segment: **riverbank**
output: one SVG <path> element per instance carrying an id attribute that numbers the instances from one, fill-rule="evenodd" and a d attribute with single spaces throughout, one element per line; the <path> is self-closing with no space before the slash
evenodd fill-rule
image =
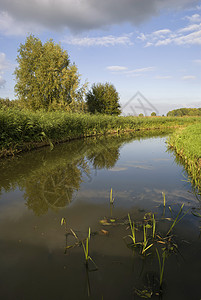
<path id="1" fill-rule="evenodd" d="M 90 136 L 117 133 L 127 131 L 135 131 L 147 129 L 162 129 L 188 125 L 197 122 L 201 122 L 201 118 L 197 117 L 122 117 L 103 115 L 77 114 L 72 114 L 64 112 L 32 112 L 24 110 L 20 110 L 9 108 L 0 110 L 0 134 L 1 138 L 0 145 L 0 157 L 4 157 L 10 155 L 14 155 L 22 151 L 26 151 L 48 145 L 53 146 L 53 144 Z"/>
<path id="2" fill-rule="evenodd" d="M 170 148 L 175 150 L 176 154 L 181 158 L 183 163 L 185 164 L 185 168 L 191 177 L 192 178 L 192 182 L 196 187 L 200 189 L 201 187 L 201 123 L 193 125 L 186 127 L 188 128 L 181 129 L 177 131 L 172 135 L 170 137 L 168 141 L 169 146 Z"/>

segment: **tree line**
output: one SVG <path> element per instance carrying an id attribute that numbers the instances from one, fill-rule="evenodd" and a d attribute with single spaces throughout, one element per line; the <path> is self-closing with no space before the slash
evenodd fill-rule
<path id="1" fill-rule="evenodd" d="M 181 109 L 176 109 L 168 112 L 167 115 L 168 116 L 176 116 L 174 117 L 182 116 L 201 116 L 201 108 L 179 108 Z"/>
<path id="2" fill-rule="evenodd" d="M 98 113 L 112 115 L 119 115 L 121 112 L 119 101 L 119 95 L 112 83 L 94 83 L 90 90 L 87 83 L 81 83 L 81 76 L 76 65 L 70 61 L 67 51 L 62 49 L 60 45 L 56 43 L 51 39 L 43 44 L 39 38 L 29 34 L 24 44 L 20 44 L 18 51 L 17 61 L 18 65 L 14 72 L 16 79 L 15 92 L 17 97 L 17 101 L 9 101 L 9 99 L 0 99 L 0 106 L 16 106 L 34 111 L 41 110 L 46 111 L 63 110 L 71 112 L 83 112 Z"/>

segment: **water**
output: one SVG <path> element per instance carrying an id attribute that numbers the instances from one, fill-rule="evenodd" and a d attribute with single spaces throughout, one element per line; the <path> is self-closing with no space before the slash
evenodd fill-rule
<path id="1" fill-rule="evenodd" d="M 165 141 L 167 136 L 138 137 L 123 135 L 125 136 L 81 140 L 59 145 L 52 150 L 45 148 L 24 154 L 17 158 L 1 161 L 0 186 L 0 294 L 3 299 L 88 299 L 139 299 L 134 290 L 148 288 L 155 293 L 157 288 L 152 281 L 157 282 L 159 274 L 159 267 L 156 257 L 135 255 L 126 245 L 124 237 L 131 233 L 126 225 L 102 226 L 99 221 L 105 218 L 126 222 L 128 211 L 134 220 L 142 220 L 145 213 L 152 211 L 159 217 L 163 212 L 163 201 L 162 192 L 166 193 L 166 215 L 170 215 L 168 205 L 172 207 L 175 217 L 183 202 L 186 210 L 191 209 L 177 226 L 174 239 L 180 250 L 166 260 L 163 284 L 163 296 L 153 295 L 152 299 L 201 299 L 200 277 L 201 259 L 199 233 L 199 218 L 194 216 L 190 211 L 199 212 L 199 201 L 193 193 L 190 184 L 185 179 L 186 174 L 181 166 L 177 165 L 173 154 L 167 151 Z M 68 233 L 72 227 L 80 239 L 86 238 L 89 226 L 94 234 L 90 241 L 90 254 L 98 267 L 98 271 L 87 271 L 84 264 L 84 254 L 81 246 L 65 251 L 65 247 L 77 242 L 71 234 L 66 237 L 65 226 L 60 224 L 62 218 L 66 219 Z M 114 205 L 110 207 L 109 196 L 111 187 L 113 189 Z M 168 224 L 161 222 L 159 226 L 161 235 L 167 228 Z M 90 270 L 95 267 L 90 262 Z M 101 230 L 107 231 L 106 235 Z"/>

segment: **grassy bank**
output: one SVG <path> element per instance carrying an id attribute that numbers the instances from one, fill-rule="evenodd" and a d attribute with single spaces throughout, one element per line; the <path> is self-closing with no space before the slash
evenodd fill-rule
<path id="1" fill-rule="evenodd" d="M 174 149 L 178 155 L 182 160 L 183 163 L 185 163 L 185 167 L 192 179 L 192 181 L 195 185 L 196 187 L 201 188 L 201 123 L 193 125 L 186 127 L 188 128 L 181 129 L 177 131 L 172 135 L 170 137 L 168 141 L 170 148 Z"/>
<path id="2" fill-rule="evenodd" d="M 201 122 L 201 118 L 197 117 L 145 117 L 118 117 L 102 115 L 77 114 L 73 114 L 62 112 L 38 112 L 22 111 L 12 108 L 0 109 L 0 134 L 1 138 L 0 145 L 0 157 L 27 150 L 45 145 L 52 144 L 72 139 L 96 135 L 133 130 L 150 129 L 158 129 L 182 126 L 197 122 Z"/>

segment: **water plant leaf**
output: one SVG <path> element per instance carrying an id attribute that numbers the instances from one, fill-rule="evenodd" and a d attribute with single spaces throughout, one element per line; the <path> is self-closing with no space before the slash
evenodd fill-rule
<path id="1" fill-rule="evenodd" d="M 102 225 L 106 226 L 110 226 L 111 224 L 112 223 L 108 223 L 107 219 L 103 219 L 99 221 Z"/>
<path id="2" fill-rule="evenodd" d="M 165 208 L 166 204 L 166 201 L 165 192 L 162 192 L 163 198 L 163 205 Z"/>
<path id="3" fill-rule="evenodd" d="M 100 233 L 104 235 L 108 235 L 110 233 L 106 230 L 101 229 Z"/>
<path id="4" fill-rule="evenodd" d="M 169 234 L 178 222 L 180 222 L 188 212 L 190 210 L 188 210 L 183 214 L 184 215 L 179 218 L 180 214 L 181 215 L 184 205 L 184 202 L 181 206 L 181 207 L 175 219 L 168 232 L 167 233 L 168 236 Z"/>
<path id="5" fill-rule="evenodd" d="M 79 240 L 77 236 L 74 231 L 70 228 L 70 230 L 75 238 L 78 240 Z"/>
<path id="6" fill-rule="evenodd" d="M 113 192 L 111 187 L 110 196 L 110 204 L 113 204 L 114 203 Z"/>
<path id="7" fill-rule="evenodd" d="M 65 218 L 62 218 L 61 221 L 61 226 L 64 224 L 66 224 L 66 222 Z"/>
<path id="8" fill-rule="evenodd" d="M 146 224 L 145 227 L 148 228 L 152 228 L 152 225 L 148 224 Z"/>
<path id="9" fill-rule="evenodd" d="M 193 215 L 197 217 L 201 217 L 201 214 L 197 212 L 196 213 L 192 212 Z"/>

